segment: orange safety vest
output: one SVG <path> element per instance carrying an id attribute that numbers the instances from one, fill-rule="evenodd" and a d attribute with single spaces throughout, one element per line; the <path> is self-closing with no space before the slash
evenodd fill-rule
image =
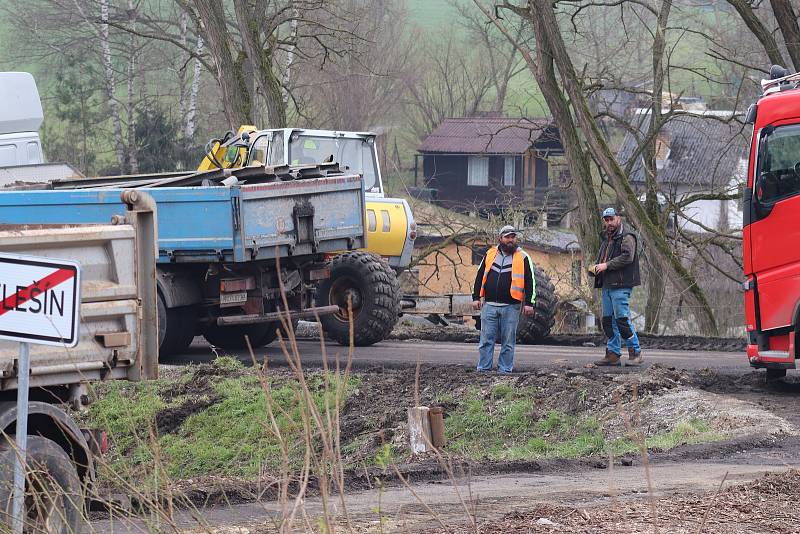
<path id="1" fill-rule="evenodd" d="M 512 277 L 510 289 L 510 294 L 512 298 L 521 302 L 524 301 L 524 282 L 524 265 L 526 254 L 519 249 L 512 255 Z M 485 296 L 485 286 L 489 272 L 496 258 L 498 251 L 498 247 L 492 247 L 487 251 L 485 259 L 485 266 L 480 293 L 481 298 Z"/>

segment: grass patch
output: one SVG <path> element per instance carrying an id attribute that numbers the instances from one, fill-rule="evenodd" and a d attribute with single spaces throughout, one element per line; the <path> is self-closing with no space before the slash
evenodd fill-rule
<path id="1" fill-rule="evenodd" d="M 176 380 L 162 380 L 139 383 L 112 382 L 98 386 L 98 401 L 92 404 L 86 417 L 88 426 L 107 428 L 113 445 L 108 458 L 108 467 L 125 478 L 136 479 L 132 474 L 151 469 L 157 457 L 160 468 L 176 479 L 214 474 L 250 478 L 264 472 L 274 472 L 281 464 L 280 444 L 272 431 L 267 411 L 267 396 L 255 372 L 247 370 L 233 358 L 218 358 L 211 366 L 212 372 L 200 367 L 187 368 Z M 293 468 L 302 464 L 304 452 L 304 419 L 307 409 L 301 399 L 297 379 L 270 378 L 270 395 L 280 433 L 289 445 L 289 458 Z M 312 374 L 306 377 L 315 405 L 324 416 L 326 408 L 333 410 L 337 388 L 345 387 L 344 400 L 362 382 L 359 377 L 351 377 L 346 385 L 332 375 Z M 172 432 L 157 436 L 157 417 L 181 417 L 180 423 Z M 202 388 L 203 394 L 175 394 L 183 390 L 201 375 L 210 382 Z M 214 402 L 193 412 L 189 402 L 204 398 L 206 405 L 213 395 Z"/>
<path id="2" fill-rule="evenodd" d="M 537 417 L 535 406 L 535 390 L 531 388 L 516 389 L 506 384 L 498 384 L 486 393 L 474 388 L 468 391 L 456 410 L 447 417 L 445 425 L 448 438 L 447 450 L 474 459 L 509 460 L 540 458 L 578 458 L 612 452 L 616 455 L 638 451 L 637 445 L 628 439 L 606 439 L 599 421 L 593 417 L 580 417 L 550 410 L 544 417 Z M 645 440 L 649 450 L 666 450 L 682 445 L 717 441 L 725 437 L 711 430 L 702 420 L 694 418 L 680 423 L 672 431 L 655 435 Z"/>
<path id="3" fill-rule="evenodd" d="M 682 445 L 704 443 L 708 443 L 724 439 L 723 435 L 714 431 L 704 422 L 698 418 L 693 418 L 686 421 L 680 421 L 672 431 L 654 436 L 645 440 L 649 449 L 666 450 Z"/>
<path id="4" fill-rule="evenodd" d="M 486 395 L 475 389 L 470 389 L 458 410 L 448 416 L 445 425 L 449 440 L 448 449 L 452 451 L 469 457 L 508 460 L 536 457 L 559 457 L 568 458 L 584 456 L 603 452 L 607 443 L 595 418 L 582 419 L 553 410 L 543 418 L 536 418 L 535 399 L 536 390 L 532 388 L 517 388 L 504 384 L 497 384 Z"/>

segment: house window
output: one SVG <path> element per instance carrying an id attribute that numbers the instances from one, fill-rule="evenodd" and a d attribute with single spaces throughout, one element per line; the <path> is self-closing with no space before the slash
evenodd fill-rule
<path id="1" fill-rule="evenodd" d="M 505 157 L 504 160 L 505 165 L 504 168 L 504 175 L 503 186 L 515 186 L 515 157 Z"/>
<path id="2" fill-rule="evenodd" d="M 469 156 L 468 161 L 468 179 L 467 184 L 471 186 L 488 186 L 488 158 L 486 157 Z"/>

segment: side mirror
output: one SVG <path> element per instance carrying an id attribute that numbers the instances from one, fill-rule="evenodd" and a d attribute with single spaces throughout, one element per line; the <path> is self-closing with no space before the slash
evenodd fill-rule
<path id="1" fill-rule="evenodd" d="M 758 108 L 756 103 L 749 106 L 745 116 L 745 124 L 754 124 L 756 120 L 757 114 L 757 110 Z"/>

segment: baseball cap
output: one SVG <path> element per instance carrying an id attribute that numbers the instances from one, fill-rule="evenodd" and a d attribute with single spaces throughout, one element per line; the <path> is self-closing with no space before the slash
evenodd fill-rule
<path id="1" fill-rule="evenodd" d="M 506 225 L 501 228 L 500 233 L 500 237 L 503 237 L 510 234 L 517 234 L 519 233 L 514 227 L 510 225 Z"/>
<path id="2" fill-rule="evenodd" d="M 609 207 L 604 210 L 601 217 L 612 217 L 618 215 L 618 213 L 616 209 L 612 207 Z"/>

